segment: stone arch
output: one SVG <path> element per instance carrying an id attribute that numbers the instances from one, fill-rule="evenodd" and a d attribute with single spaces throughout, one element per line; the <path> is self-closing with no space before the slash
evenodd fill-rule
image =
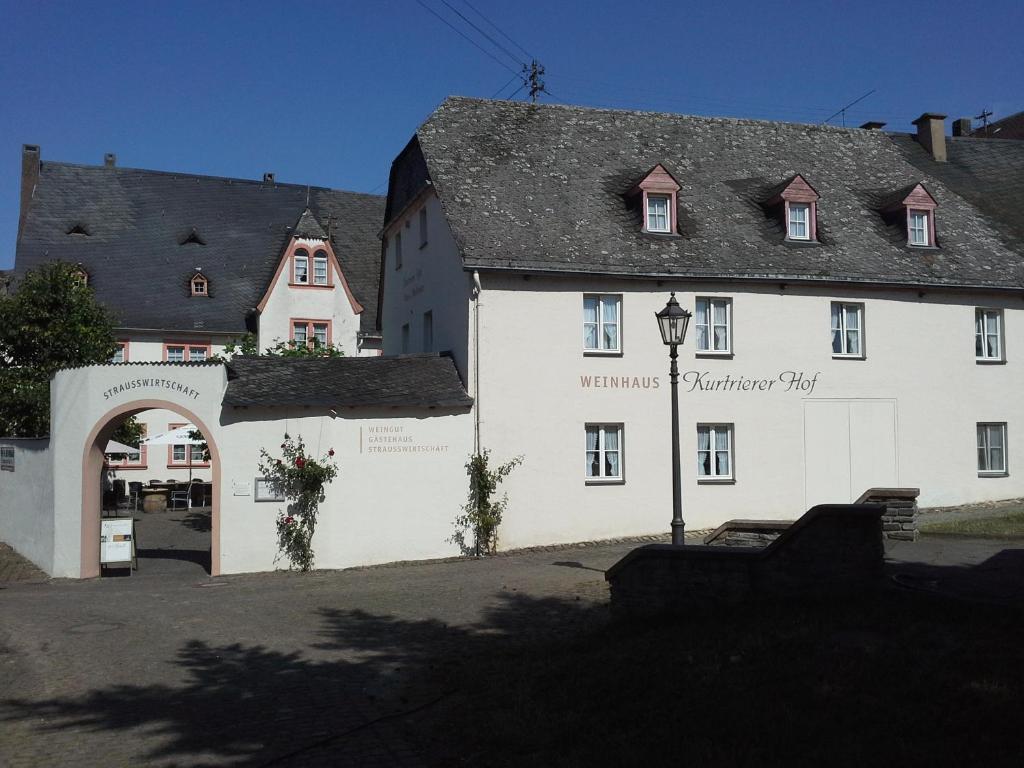
<path id="1" fill-rule="evenodd" d="M 150 409 L 163 409 L 172 411 L 186 418 L 200 430 L 207 441 L 211 457 L 213 492 L 211 522 L 211 555 L 210 564 L 211 576 L 220 576 L 220 498 L 222 491 L 221 477 L 222 463 L 214 433 L 207 424 L 192 411 L 175 402 L 158 399 L 143 399 L 129 402 L 116 406 L 101 417 L 89 433 L 84 446 L 82 462 L 82 489 L 80 578 L 90 578 L 100 576 L 99 551 L 99 528 L 101 502 L 99 485 L 97 480 L 103 468 L 104 454 L 102 449 L 116 428 L 118 418 L 132 415 Z"/>

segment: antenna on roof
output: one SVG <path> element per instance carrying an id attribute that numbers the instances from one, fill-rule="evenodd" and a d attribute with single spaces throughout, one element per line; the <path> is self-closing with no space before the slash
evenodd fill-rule
<path id="1" fill-rule="evenodd" d="M 307 209 L 309 207 L 310 191 L 310 187 L 311 186 L 307 185 L 306 194 L 306 198 L 305 205 Z"/>
<path id="2" fill-rule="evenodd" d="M 863 100 L 875 92 L 876 89 L 872 89 L 860 97 L 849 103 L 827 118 L 821 123 L 822 125 L 826 124 L 836 116 L 842 116 L 842 126 L 845 127 L 845 114 L 848 109 L 859 102 Z"/>
<path id="3" fill-rule="evenodd" d="M 989 127 L 988 118 L 992 116 L 993 112 L 986 109 L 983 109 L 980 115 L 976 116 L 974 119 L 982 121 L 982 128 L 987 138 L 989 135 Z"/>
<path id="4" fill-rule="evenodd" d="M 536 104 L 538 95 L 542 93 L 548 93 L 545 87 L 545 83 L 541 78 L 545 73 L 545 68 L 536 59 L 532 59 L 529 66 L 524 64 L 522 71 L 525 78 L 529 85 L 529 95 L 531 103 Z"/>

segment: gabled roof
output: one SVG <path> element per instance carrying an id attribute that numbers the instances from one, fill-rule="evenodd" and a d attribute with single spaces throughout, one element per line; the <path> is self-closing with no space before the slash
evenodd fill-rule
<path id="1" fill-rule="evenodd" d="M 281 253 L 308 206 L 311 216 L 330 225 L 332 244 L 356 299 L 367 309 L 361 316 L 362 331 L 375 330 L 380 245 L 377 235 L 384 211 L 384 197 L 322 188 L 104 166 L 84 166 L 44 161 L 17 246 L 15 274 L 55 259 L 84 265 L 98 299 L 114 311 L 121 327 L 245 333 L 247 312 L 258 303 L 276 269 Z M 208 300 L 194 302 L 181 287 L 182 273 L 192 273 L 198 265 L 216 289 Z M 86 227 L 89 237 L 66 234 L 77 223 Z M 194 230 L 203 242 L 182 244 Z M 327 234 L 318 222 L 321 238 Z"/>
<path id="2" fill-rule="evenodd" d="M 228 385 L 222 405 L 238 407 L 260 406 L 273 407 L 298 406 L 343 407 L 435 407 L 458 408 L 469 407 L 473 402 L 466 392 L 451 357 L 432 354 L 381 357 L 301 358 L 265 357 L 236 357 L 228 363 Z"/>
<path id="3" fill-rule="evenodd" d="M 298 222 L 292 234 L 298 238 L 317 239 L 324 240 L 328 239 L 326 234 L 315 216 L 309 208 L 306 208 L 300 217 Z"/>
<path id="4" fill-rule="evenodd" d="M 467 268 L 745 279 L 825 280 L 922 285 L 1024 287 L 1024 259 L 960 185 L 982 188 L 1002 172 L 1001 162 L 971 182 L 947 183 L 945 174 L 921 169 L 888 134 L 870 130 L 460 98 L 449 98 L 429 117 L 396 165 L 391 177 L 401 191 L 433 182 Z M 661 238 L 643 233 L 621 195 L 655 160 L 670 165 L 683 186 L 678 193 L 680 238 Z M 925 257 L 893 234 L 876 207 L 879 196 L 922 181 L 942 207 L 938 223 L 943 245 Z M 813 180 L 821 198 L 818 215 L 822 246 L 810 249 L 787 243 L 760 205 L 780 180 L 800 173 Z"/>

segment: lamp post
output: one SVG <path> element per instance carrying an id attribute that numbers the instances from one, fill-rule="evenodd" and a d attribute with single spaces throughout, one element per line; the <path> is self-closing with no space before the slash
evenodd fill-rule
<path id="1" fill-rule="evenodd" d="M 672 408 L 671 430 L 672 437 L 673 516 L 671 526 L 673 545 L 684 545 L 684 522 L 682 516 L 682 495 L 681 486 L 679 433 L 677 348 L 684 341 L 689 322 L 692 316 L 690 312 L 679 306 L 673 291 L 665 308 L 655 314 L 663 342 L 670 347 L 670 373 Z"/>

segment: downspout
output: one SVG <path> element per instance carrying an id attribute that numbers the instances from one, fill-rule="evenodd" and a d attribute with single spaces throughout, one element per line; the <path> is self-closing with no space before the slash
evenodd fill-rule
<path id="1" fill-rule="evenodd" d="M 482 287 L 479 272 L 474 269 L 473 276 L 474 318 L 474 339 L 473 343 L 474 351 L 473 373 L 474 379 L 474 453 L 478 455 L 481 451 L 480 438 L 480 379 L 479 375 L 480 363 L 480 295 L 482 291 Z"/>

